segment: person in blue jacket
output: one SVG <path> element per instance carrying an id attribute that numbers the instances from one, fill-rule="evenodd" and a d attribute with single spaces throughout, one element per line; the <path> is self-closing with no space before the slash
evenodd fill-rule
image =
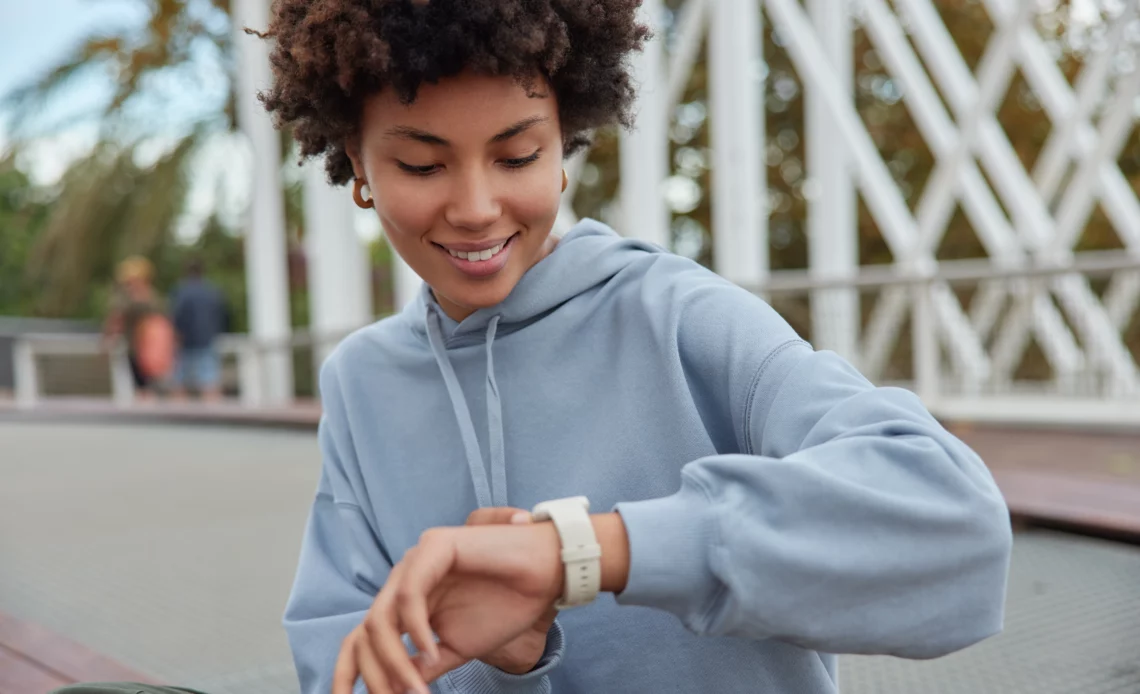
<path id="1" fill-rule="evenodd" d="M 966 647 L 1001 631 L 1011 538 L 1007 508 L 984 463 L 905 390 L 875 387 L 837 354 L 812 349 L 766 302 L 695 263 L 586 219 L 560 238 L 551 235 L 566 180 L 561 164 L 596 128 L 630 123 L 634 91 L 627 60 L 647 37 L 632 0 L 278 0 L 268 32 L 276 81 L 262 99 L 309 156 L 324 156 L 332 183 L 351 183 L 357 205 L 375 210 L 395 251 L 425 280 L 422 293 L 401 312 L 354 333 L 327 360 L 320 375 L 322 468 L 284 621 L 304 694 L 443 692 L 500 694 L 662 692 L 817 694 L 838 691 L 837 653 L 934 658 Z M 557 525 L 523 510 L 551 501 L 561 503 Z M 559 500 L 586 496 L 594 515 L 574 510 Z"/>

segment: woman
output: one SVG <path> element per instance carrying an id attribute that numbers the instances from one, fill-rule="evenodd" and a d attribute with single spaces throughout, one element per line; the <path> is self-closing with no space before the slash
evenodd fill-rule
<path id="1" fill-rule="evenodd" d="M 137 396 L 141 399 L 149 399 L 157 388 L 161 386 L 173 367 L 174 336 L 161 299 L 153 286 L 154 267 L 148 259 L 140 256 L 130 256 L 116 266 L 115 278 L 117 286 L 104 327 L 103 345 L 109 349 L 112 343 L 121 336 L 125 339 L 129 364 Z"/>
<path id="2" fill-rule="evenodd" d="M 279 0 L 271 27 L 276 84 L 262 99 L 310 156 L 324 155 L 332 182 L 352 185 L 357 205 L 375 210 L 395 250 L 426 282 L 410 307 L 347 338 L 322 369 L 322 472 L 285 618 L 303 693 L 444 692 L 758 692 L 799 694 L 837 691 L 836 653 L 882 653 L 923 659 L 952 652 L 999 632 L 1011 538 L 1006 508 L 982 461 L 934 420 L 911 392 L 874 387 L 834 353 L 813 351 L 766 303 L 695 264 L 586 220 L 560 239 L 550 236 L 566 181 L 560 163 L 595 128 L 629 121 L 633 87 L 625 62 L 647 37 L 632 0 L 322 0 Z M 581 494 L 598 513 L 588 517 L 573 501 L 556 504 L 557 525 L 520 510 Z"/>

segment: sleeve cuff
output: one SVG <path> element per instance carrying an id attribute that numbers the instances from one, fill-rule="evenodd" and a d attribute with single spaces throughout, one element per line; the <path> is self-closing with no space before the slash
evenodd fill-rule
<path id="1" fill-rule="evenodd" d="M 546 647 L 540 660 L 533 670 L 522 675 L 510 674 L 479 661 L 472 661 L 448 674 L 443 678 L 450 687 L 444 690 L 457 694 L 550 694 L 552 690 L 548 675 L 550 671 L 559 665 L 565 652 L 565 637 L 561 626 L 556 619 L 548 632 Z"/>
<path id="2" fill-rule="evenodd" d="M 642 501 L 618 503 L 614 508 L 621 516 L 629 537 L 630 565 L 626 588 L 615 598 L 619 604 L 643 606 L 665 610 L 679 617 L 689 629 L 699 634 L 707 631 L 707 616 L 720 584 L 709 564 L 719 543 L 716 516 L 709 499 L 699 484 L 683 475 L 682 489 L 672 496 Z"/>

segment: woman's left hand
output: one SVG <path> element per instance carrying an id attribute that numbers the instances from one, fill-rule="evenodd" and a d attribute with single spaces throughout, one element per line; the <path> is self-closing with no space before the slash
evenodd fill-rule
<path id="1" fill-rule="evenodd" d="M 520 635 L 497 650 L 479 657 L 479 661 L 511 674 L 520 675 L 532 671 L 540 661 L 545 651 L 549 631 L 558 614 L 557 609 L 551 606 L 539 619 Z M 467 517 L 466 526 L 482 525 L 524 524 L 533 522 L 531 513 L 522 509 L 510 507 L 488 507 L 475 510 Z"/>
<path id="2" fill-rule="evenodd" d="M 561 594 L 564 579 L 558 534 L 550 522 L 521 525 L 489 525 L 431 529 L 422 535 L 419 543 L 394 567 L 361 626 L 344 643 L 336 667 L 332 694 L 350 694 L 358 676 L 365 673 L 371 694 L 403 694 L 409 690 L 428 694 L 426 683 L 467 662 L 492 653 L 525 632 L 544 616 Z M 420 654 L 410 657 L 400 637 L 407 632 Z"/>

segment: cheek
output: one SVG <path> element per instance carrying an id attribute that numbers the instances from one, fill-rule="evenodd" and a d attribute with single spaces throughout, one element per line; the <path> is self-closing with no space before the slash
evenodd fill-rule
<path id="1" fill-rule="evenodd" d="M 552 225 L 560 205 L 560 177 L 557 186 L 552 186 L 547 174 L 522 176 L 508 185 L 506 194 L 503 199 L 505 209 L 515 221 L 528 226 Z"/>
<path id="2" fill-rule="evenodd" d="M 409 182 L 397 180 L 383 182 L 375 194 L 376 210 L 386 231 L 391 235 L 409 238 L 419 236 L 429 230 L 442 210 L 442 197 L 433 191 L 433 186 L 426 186 L 418 181 Z"/>

